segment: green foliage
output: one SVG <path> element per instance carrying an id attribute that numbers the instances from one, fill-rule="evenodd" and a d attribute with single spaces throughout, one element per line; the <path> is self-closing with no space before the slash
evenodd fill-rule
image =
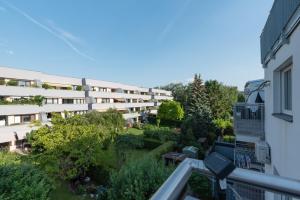
<path id="1" fill-rule="evenodd" d="M 28 140 L 32 146 L 32 151 L 36 159 L 49 173 L 58 175 L 63 178 L 68 180 L 84 176 L 88 168 L 97 164 L 96 161 L 96 156 L 107 144 L 106 142 L 112 140 L 112 135 L 116 135 L 118 130 L 120 129 L 120 114 L 117 114 L 116 111 L 111 110 L 103 113 L 96 113 L 94 112 L 83 115 L 77 115 L 64 119 L 59 115 L 53 114 L 52 122 L 53 126 L 49 127 L 45 126 L 35 131 L 31 132 L 28 137 Z M 123 121 L 122 116 L 121 115 L 122 123 Z"/>
<path id="2" fill-rule="evenodd" d="M 192 84 L 190 86 L 190 91 L 188 99 L 187 110 L 187 114 L 190 116 L 198 112 L 202 109 L 204 109 L 206 110 L 201 112 L 207 112 L 211 113 L 209 106 L 208 98 L 206 92 L 206 90 L 200 75 L 195 74 L 194 80 Z"/>
<path id="3" fill-rule="evenodd" d="M 159 162 L 155 159 L 149 158 L 143 158 L 145 159 L 140 159 L 123 166 L 119 172 L 115 172 L 111 175 L 110 180 L 111 186 L 108 191 L 108 199 L 113 200 L 117 199 L 130 200 L 144 200 L 149 199 L 168 177 L 172 173 L 172 168 L 163 166 L 163 163 Z"/>
<path id="4" fill-rule="evenodd" d="M 164 127 L 148 126 L 148 127 L 144 129 L 144 135 L 146 138 L 150 138 L 159 140 L 163 142 L 171 140 L 173 141 L 177 141 L 179 134 L 173 129 L 168 128 L 170 127 Z"/>
<path id="5" fill-rule="evenodd" d="M 44 97 L 39 95 L 36 96 L 28 98 L 21 98 L 13 99 L 12 101 L 2 100 L 0 98 L 0 105 L 19 105 L 17 104 L 26 105 L 24 104 L 37 105 L 42 106 L 43 104 Z"/>
<path id="6" fill-rule="evenodd" d="M 49 85 L 50 84 L 44 83 L 42 84 L 42 88 L 47 89 L 54 89 L 54 87 Z"/>
<path id="7" fill-rule="evenodd" d="M 9 80 L 6 84 L 9 86 L 17 86 L 18 85 L 18 81 L 16 80 Z"/>
<path id="8" fill-rule="evenodd" d="M 205 86 L 210 108 L 212 112 L 212 117 L 215 119 L 220 118 L 229 119 L 232 114 L 232 106 L 237 102 L 238 92 L 237 88 L 236 87 L 232 87 L 226 86 L 219 82 L 215 80 L 205 81 Z"/>
<path id="9" fill-rule="evenodd" d="M 194 110 L 195 109 L 193 114 L 188 116 L 187 117 L 183 123 L 182 126 L 182 132 L 183 134 L 187 134 L 188 130 L 192 131 L 193 135 L 194 135 L 195 139 L 197 139 L 201 137 L 207 137 L 208 134 L 215 131 L 215 128 L 213 123 L 211 114 L 210 110 L 207 106 L 203 105 L 197 105 L 200 107 L 196 108 L 195 106 Z"/>
<path id="10" fill-rule="evenodd" d="M 144 145 L 143 138 L 142 136 L 127 134 L 123 134 L 125 135 L 118 135 L 116 138 L 115 143 L 118 150 L 123 151 L 125 149 L 130 149 L 130 148 L 134 149 L 143 148 Z"/>
<path id="11" fill-rule="evenodd" d="M 5 85 L 6 83 L 4 79 L 0 79 L 0 85 Z"/>
<path id="12" fill-rule="evenodd" d="M 83 91 L 83 87 L 81 85 L 77 85 L 79 86 L 76 86 L 76 91 Z"/>
<path id="13" fill-rule="evenodd" d="M 223 140 L 224 142 L 233 143 L 235 142 L 235 136 L 227 135 L 226 134 L 223 138 Z"/>
<path id="14" fill-rule="evenodd" d="M 220 119 L 216 119 L 213 121 L 217 129 L 219 135 L 223 136 L 224 135 L 233 135 L 233 124 L 231 120 Z"/>
<path id="15" fill-rule="evenodd" d="M 188 97 L 189 95 L 189 86 L 184 85 L 181 83 L 171 83 L 165 86 L 161 86 L 160 89 L 162 89 L 167 90 L 172 92 L 172 97 L 173 95 L 174 100 L 178 102 L 183 106 L 184 110 L 186 110 Z"/>
<path id="16" fill-rule="evenodd" d="M 47 177 L 48 176 L 35 166 L 29 163 L 25 163 L 21 162 L 21 158 L 19 156 L 9 153 L 4 152 L 0 152 L 0 199 L 7 200 L 48 200 L 50 192 L 53 188 L 53 182 Z"/>
<path id="17" fill-rule="evenodd" d="M 162 144 L 156 148 L 149 152 L 148 156 L 151 157 L 158 159 L 160 159 L 163 154 L 173 151 L 175 146 L 175 142 L 171 141 L 169 141 Z"/>
<path id="18" fill-rule="evenodd" d="M 238 95 L 237 101 L 240 102 L 245 102 L 245 96 L 243 92 L 239 92 Z"/>
<path id="19" fill-rule="evenodd" d="M 159 106 L 158 111 L 157 117 L 160 119 L 165 120 L 181 120 L 184 116 L 184 111 L 179 102 L 173 101 L 165 101 Z"/>
<path id="20" fill-rule="evenodd" d="M 66 90 L 70 90 L 74 89 L 70 86 L 69 86 L 64 89 Z"/>
<path id="21" fill-rule="evenodd" d="M 152 149 L 150 150 L 154 149 L 163 144 L 160 140 L 158 140 L 150 138 L 143 138 L 144 145 L 143 148 L 146 149 Z"/>
<path id="22" fill-rule="evenodd" d="M 202 199 L 212 199 L 212 194 L 211 187 L 212 189 L 211 181 L 205 176 L 197 173 L 193 173 L 189 179 L 188 181 L 188 185 L 189 185 L 193 193 L 196 197 L 198 197 Z"/>

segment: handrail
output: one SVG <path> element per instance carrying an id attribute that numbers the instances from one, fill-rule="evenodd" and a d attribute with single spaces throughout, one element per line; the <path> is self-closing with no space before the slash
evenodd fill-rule
<path id="1" fill-rule="evenodd" d="M 269 175 L 262 173 L 244 169 L 237 168 L 228 176 L 227 181 L 237 182 L 246 184 L 266 190 L 291 196 L 298 198 L 300 198 L 300 182 L 296 180 L 285 178 L 278 176 Z M 193 171 L 194 171 L 206 176 L 214 176 L 204 165 L 203 160 L 197 160 L 189 158 L 186 158 L 176 169 L 151 198 L 151 200 L 162 200 L 160 199 L 169 200 L 175 200 L 178 198 L 186 184 Z"/>

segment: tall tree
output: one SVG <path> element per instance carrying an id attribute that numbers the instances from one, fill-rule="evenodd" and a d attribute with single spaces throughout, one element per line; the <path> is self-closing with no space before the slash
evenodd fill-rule
<path id="1" fill-rule="evenodd" d="M 232 107 L 237 101 L 238 91 L 236 87 L 234 87 L 226 86 L 219 82 L 215 80 L 210 80 L 205 82 L 206 91 L 210 108 L 211 109 L 213 118 L 216 119 L 222 118 L 223 119 L 229 119 L 232 113 Z"/>
<path id="2" fill-rule="evenodd" d="M 198 110 L 205 107 L 209 107 L 208 99 L 207 96 L 205 86 L 203 83 L 203 81 L 200 74 L 195 74 L 194 79 L 194 80 L 190 85 L 190 91 L 187 104 L 187 114 L 190 115 L 194 114 L 195 112 L 200 111 Z"/>

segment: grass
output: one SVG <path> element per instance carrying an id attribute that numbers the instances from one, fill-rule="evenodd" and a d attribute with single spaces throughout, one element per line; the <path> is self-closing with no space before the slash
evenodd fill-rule
<path id="1" fill-rule="evenodd" d="M 142 135 L 144 131 L 140 129 L 132 128 L 128 128 L 128 131 L 125 133 L 129 134 L 138 135 Z"/>

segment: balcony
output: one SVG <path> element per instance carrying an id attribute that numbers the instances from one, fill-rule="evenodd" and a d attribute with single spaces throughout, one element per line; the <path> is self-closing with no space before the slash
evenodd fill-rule
<path id="1" fill-rule="evenodd" d="M 291 34 L 293 28 L 295 28 L 296 27 L 288 28 L 287 29 L 288 24 L 291 20 L 292 17 L 300 5 L 300 0 L 275 0 L 266 23 L 262 32 L 260 41 L 261 45 L 261 61 L 263 65 L 265 63 L 267 58 L 272 56 L 272 52 L 274 48 L 279 42 L 282 38 L 283 36 L 283 40 Z"/>
<path id="2" fill-rule="evenodd" d="M 300 197 L 300 182 L 296 180 L 266 174 L 249 170 L 237 168 L 226 178 L 227 185 L 226 194 L 226 199 L 251 199 L 255 200 L 266 199 L 292 199 L 292 197 L 299 199 Z M 188 158 L 183 161 L 163 184 L 156 192 L 152 197 L 151 200 L 171 200 L 188 199 L 185 195 L 185 190 L 187 182 L 192 173 L 199 173 L 204 176 L 208 177 L 210 180 L 214 181 L 214 177 L 212 173 L 205 167 L 202 160 L 197 160 Z"/>
<path id="3" fill-rule="evenodd" d="M 264 104 L 253 104 L 241 103 L 237 103 L 234 107 L 233 113 L 234 115 L 234 131 L 237 137 L 242 136 L 259 137 L 257 138 L 264 139 L 265 134 L 264 129 Z"/>

